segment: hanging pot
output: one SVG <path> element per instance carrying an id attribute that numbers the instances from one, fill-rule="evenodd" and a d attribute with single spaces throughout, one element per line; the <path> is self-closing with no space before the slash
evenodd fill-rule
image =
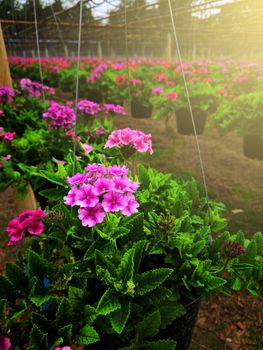
<path id="1" fill-rule="evenodd" d="M 263 160 L 263 136 L 254 134 L 245 134 L 243 137 L 243 151 L 245 156 L 249 158 L 254 159 Z"/>
<path id="2" fill-rule="evenodd" d="M 188 350 L 190 346 L 193 332 L 197 319 L 201 301 L 201 297 L 193 301 L 189 301 L 182 302 L 186 310 L 185 315 L 176 319 L 170 326 L 168 326 L 157 335 L 161 339 L 167 339 L 174 340 L 177 342 L 176 346 L 176 350 Z"/>
<path id="3" fill-rule="evenodd" d="M 188 135 L 192 135 L 194 134 L 194 130 L 192 121 L 189 109 L 187 108 L 182 108 L 175 112 L 177 113 L 176 114 L 177 130 L 179 134 Z M 193 113 L 196 131 L 198 135 L 203 133 L 207 117 L 207 113 L 197 108 L 193 108 Z"/>
<path id="4" fill-rule="evenodd" d="M 131 116 L 134 118 L 140 119 L 151 118 L 153 107 L 151 104 L 146 104 L 148 105 L 142 104 L 142 103 L 139 99 L 133 98 L 132 98 L 131 103 Z"/>

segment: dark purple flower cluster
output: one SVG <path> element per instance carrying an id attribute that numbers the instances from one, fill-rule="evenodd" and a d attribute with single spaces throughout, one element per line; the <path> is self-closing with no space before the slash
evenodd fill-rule
<path id="1" fill-rule="evenodd" d="M 116 165 L 110 166 L 107 168 L 103 165 L 94 164 L 88 164 L 83 174 L 78 173 L 72 177 L 68 177 L 67 181 L 72 187 L 68 194 L 64 198 L 65 204 L 72 206 L 79 206 L 78 212 L 78 216 L 84 226 L 92 227 L 103 221 L 107 212 L 121 212 L 124 216 L 129 216 L 137 212 L 139 205 L 135 198 L 134 194 L 138 188 L 139 184 L 127 178 L 128 170 L 125 166 L 120 167 Z"/>
<path id="2" fill-rule="evenodd" d="M 100 112 L 101 110 L 101 109 L 100 105 L 96 103 L 89 100 L 82 100 L 80 101 L 79 101 L 77 106 L 78 110 L 79 110 L 86 114 L 93 116 Z"/>
<path id="3" fill-rule="evenodd" d="M 52 88 L 37 82 L 34 82 L 27 78 L 24 78 L 19 81 L 20 86 L 21 90 L 26 91 L 32 96 L 41 97 L 42 91 L 42 86 L 44 91 L 44 92 L 50 95 L 54 95 L 55 93 L 55 92 L 54 88 Z"/>
<path id="4" fill-rule="evenodd" d="M 233 242 L 231 241 L 225 240 L 222 245 L 222 256 L 229 258 L 233 258 L 240 255 L 244 254 L 246 251 L 246 249 L 237 242 Z"/>
<path id="5" fill-rule="evenodd" d="M 107 67 L 107 65 L 103 63 L 101 64 L 99 64 L 98 67 L 93 70 L 91 76 L 88 77 L 86 81 L 87 81 L 87 83 L 93 82 L 94 80 L 99 78 L 103 72 Z"/>
<path id="6" fill-rule="evenodd" d="M 67 106 L 61 105 L 54 101 L 51 101 L 51 105 L 48 109 L 43 115 L 43 117 L 47 119 L 49 124 L 50 128 L 61 127 L 67 129 L 71 128 L 76 118 L 76 116 L 73 109 Z"/>
<path id="7" fill-rule="evenodd" d="M 18 90 L 11 88 L 7 86 L 4 86 L 0 87 L 0 103 L 4 103 L 11 104 L 13 103 L 13 99 L 16 94 L 19 93 Z"/>

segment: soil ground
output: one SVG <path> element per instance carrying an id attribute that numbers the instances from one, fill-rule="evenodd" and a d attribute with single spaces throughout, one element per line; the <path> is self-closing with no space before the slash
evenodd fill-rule
<path id="1" fill-rule="evenodd" d="M 225 215 L 230 219 L 230 231 L 244 230 L 248 237 L 254 232 L 263 230 L 263 162 L 246 158 L 242 151 L 242 139 L 234 134 L 221 137 L 216 130 L 206 128 L 204 134 L 198 137 L 204 166 L 209 197 L 222 202 L 226 205 Z M 215 295 L 207 302 L 203 300 L 194 334 L 191 350 L 222 350 L 226 349 L 237 350 L 263 350 L 263 317 L 262 312 L 263 298 L 254 298 L 244 293 L 234 294 L 231 298 L 219 295 Z M 153 134 L 153 141 L 154 155 L 142 160 L 162 171 L 171 172 L 186 178 L 194 177 L 202 181 L 200 166 L 195 137 L 179 135 L 176 131 L 176 124 L 174 119 L 170 120 L 167 128 L 164 121 L 148 119 L 134 119 L 130 117 L 116 118 L 116 125 L 120 128 L 129 127 Z M 4 228 L 9 219 L 16 215 L 13 196 L 10 190 L 0 194 L 0 267 L 3 267 L 4 261 L 14 259 L 16 250 L 12 247 L 5 247 L 6 236 L 4 232 Z"/>

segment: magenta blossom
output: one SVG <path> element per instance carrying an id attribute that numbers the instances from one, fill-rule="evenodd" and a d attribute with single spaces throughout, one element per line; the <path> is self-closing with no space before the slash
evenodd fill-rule
<path id="1" fill-rule="evenodd" d="M 28 210 L 24 211 L 17 217 L 9 221 L 6 231 L 11 236 L 8 243 L 8 247 L 14 245 L 17 241 L 22 239 L 23 236 L 26 232 L 32 235 L 38 235 L 44 232 L 44 225 L 40 220 L 44 218 L 47 214 L 43 212 L 41 208 L 35 210 Z"/>
<path id="2" fill-rule="evenodd" d="M 177 99 L 178 95 L 176 92 L 172 91 L 171 92 L 167 92 L 165 96 L 166 98 L 166 99 L 170 100 L 174 100 Z"/>
<path id="3" fill-rule="evenodd" d="M 88 100 L 83 100 L 79 101 L 77 106 L 78 110 L 79 110 L 88 115 L 93 116 L 99 113 L 101 109 L 99 104 L 96 103 Z"/>
<path id="4" fill-rule="evenodd" d="M 4 132 L 2 129 L 1 131 L 2 127 L 0 130 L 0 138 L 3 138 L 4 140 L 11 141 L 13 140 L 15 135 L 16 135 L 16 132 Z"/>
<path id="5" fill-rule="evenodd" d="M 71 350 L 71 347 L 67 346 L 64 347 L 60 348 L 62 347 L 57 347 L 53 349 L 55 350 Z"/>
<path id="6" fill-rule="evenodd" d="M 0 338 L 0 350 L 8 350 L 10 349 L 12 345 L 11 346 L 10 338 L 3 335 L 1 335 Z"/>
<path id="7" fill-rule="evenodd" d="M 102 222 L 107 212 L 121 212 L 123 215 L 128 216 L 136 212 L 139 205 L 134 197 L 134 193 L 138 188 L 138 183 L 131 180 L 127 177 L 128 170 L 125 166 L 121 167 L 116 165 L 110 166 L 107 168 L 103 165 L 94 164 L 88 164 L 84 174 L 77 174 L 70 178 L 67 178 L 67 182 L 72 184 L 72 187 L 64 199 L 65 204 L 72 206 L 79 206 L 78 212 L 78 216 L 84 226 L 92 227 Z"/>
<path id="8" fill-rule="evenodd" d="M 26 91 L 28 91 L 29 95 L 33 96 L 40 97 L 42 93 L 42 90 L 44 90 L 44 92 L 50 95 L 54 95 L 55 93 L 55 92 L 54 88 L 52 88 L 37 82 L 34 82 L 27 78 L 24 78 L 19 81 L 21 90 Z"/>
<path id="9" fill-rule="evenodd" d="M 61 105 L 54 101 L 51 101 L 51 105 L 48 109 L 43 115 L 43 117 L 47 119 L 50 128 L 61 127 L 67 129 L 71 128 L 76 118 L 76 116 L 73 109 L 67 106 L 65 106 Z"/>
<path id="10" fill-rule="evenodd" d="M 137 130 L 133 130 L 129 128 L 125 128 L 127 129 L 121 129 L 113 131 L 109 136 L 104 148 L 112 148 L 118 146 L 127 146 L 131 145 L 133 148 L 139 152 L 147 152 L 151 154 L 153 154 L 151 137 L 151 134 L 145 134 L 141 131 Z"/>
<path id="11" fill-rule="evenodd" d="M 124 107 L 120 105 L 110 104 L 104 104 L 103 106 L 103 110 L 106 114 L 113 113 L 122 115 L 126 115 L 126 112 L 124 111 Z"/>
<path id="12" fill-rule="evenodd" d="M 160 95 L 162 92 L 163 94 L 163 88 L 161 87 L 156 87 L 152 89 L 151 93 L 153 96 Z"/>

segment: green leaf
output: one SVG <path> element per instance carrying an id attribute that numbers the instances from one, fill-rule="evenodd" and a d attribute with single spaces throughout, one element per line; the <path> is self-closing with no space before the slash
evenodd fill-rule
<path id="1" fill-rule="evenodd" d="M 162 329 L 166 328 L 167 325 L 171 325 L 175 319 L 184 315 L 186 312 L 185 308 L 180 304 L 175 304 L 171 302 L 169 304 L 168 302 L 163 305 L 162 304 L 159 308 L 161 316 L 161 327 Z"/>
<path id="2" fill-rule="evenodd" d="M 71 304 L 73 309 L 81 309 L 82 307 L 84 295 L 84 290 L 71 286 L 70 285 L 68 292 L 68 296 L 70 303 Z"/>
<path id="3" fill-rule="evenodd" d="M 138 273 L 139 268 L 141 261 L 142 255 L 145 245 L 147 241 L 145 240 L 141 240 L 133 244 L 133 248 L 135 249 L 134 260 L 134 275 Z"/>
<path id="4" fill-rule="evenodd" d="M 1 322 L 2 318 L 5 314 L 7 304 L 7 300 L 6 299 L 2 299 L 1 301 L 0 299 L 0 320 Z"/>
<path id="5" fill-rule="evenodd" d="M 148 188 L 150 183 L 150 179 L 148 171 L 143 165 L 139 164 L 138 167 L 138 177 L 141 189 L 142 188 Z"/>
<path id="6" fill-rule="evenodd" d="M 50 188 L 52 189 L 46 189 L 39 192 L 39 195 L 51 200 L 56 201 L 62 200 L 65 195 L 66 197 L 66 193 L 67 195 L 68 190 L 59 188 L 60 189 L 56 189 Z"/>
<path id="7" fill-rule="evenodd" d="M 164 268 L 159 268 L 161 269 L 157 269 L 149 271 L 148 271 L 138 276 L 136 283 L 136 294 L 139 295 L 143 295 L 153 290 L 158 287 L 172 274 L 173 270 L 174 269 Z"/>
<path id="8" fill-rule="evenodd" d="M 7 277 L 11 283 L 13 283 L 14 286 L 17 290 L 21 290 L 26 291 L 28 287 L 28 280 L 23 271 L 16 265 L 10 262 L 7 262 L 6 265 L 6 273 Z"/>
<path id="9" fill-rule="evenodd" d="M 206 289 L 209 293 L 210 292 L 214 290 L 220 289 L 220 287 L 221 287 L 227 283 L 228 282 L 224 279 L 219 277 L 213 276 L 211 276 L 205 281 Z"/>
<path id="10" fill-rule="evenodd" d="M 101 315 L 105 315 L 109 314 L 118 309 L 121 308 L 121 305 L 115 292 L 110 289 L 108 289 L 103 295 L 100 300 L 97 307 L 96 311 Z"/>
<path id="11" fill-rule="evenodd" d="M 86 326 L 82 328 L 76 338 L 76 345 L 87 345 L 95 343 L 99 341 L 100 339 L 99 335 L 98 334 L 94 328 L 88 325 L 86 325 Z"/>
<path id="12" fill-rule="evenodd" d="M 64 297 L 62 298 L 57 311 L 55 319 L 56 325 L 61 326 L 67 325 L 71 323 L 73 316 L 73 311 L 72 306 L 70 302 L 67 298 Z"/>
<path id="13" fill-rule="evenodd" d="M 99 279 L 103 281 L 107 284 L 109 284 L 113 283 L 114 279 L 114 278 L 116 275 L 116 269 L 114 265 L 104 256 L 104 254 L 97 250 L 96 250 L 95 254 L 96 268 L 96 273 Z"/>
<path id="14" fill-rule="evenodd" d="M 84 319 L 86 323 L 91 324 L 92 324 L 95 319 L 97 318 L 98 314 L 95 308 L 90 305 L 85 305 L 84 308 Z"/>
<path id="15" fill-rule="evenodd" d="M 157 310 L 151 314 L 146 316 L 142 321 L 138 323 L 137 328 L 136 326 L 137 331 L 141 338 L 148 337 L 154 337 L 159 331 L 159 329 L 161 325 L 161 316 L 159 310 Z"/>
<path id="16" fill-rule="evenodd" d="M 65 178 L 62 178 L 58 175 L 51 172 L 46 171 L 44 170 L 40 170 L 38 174 L 38 176 L 42 177 L 46 179 L 52 183 L 54 183 L 61 186 L 65 186 L 66 185 Z"/>
<path id="17" fill-rule="evenodd" d="M 131 298 L 126 296 L 120 298 L 120 301 L 121 307 L 115 311 L 111 314 L 111 324 L 114 330 L 119 334 L 121 334 L 128 320 L 130 314 Z"/>
<path id="18" fill-rule="evenodd" d="M 35 276 L 41 281 L 45 278 L 47 277 L 49 269 L 49 265 L 48 261 L 34 251 L 30 250 L 27 257 L 28 261 L 29 273 L 31 277 L 34 276 Z"/>
<path id="19" fill-rule="evenodd" d="M 143 343 L 142 348 L 148 350 L 175 350 L 176 348 L 176 341 L 172 340 L 159 340 L 155 342 L 145 342 Z"/>
<path id="20" fill-rule="evenodd" d="M 159 287 L 158 287 L 152 291 L 151 291 L 144 296 L 144 300 L 145 298 L 149 304 L 158 304 L 163 301 L 169 298 L 173 294 L 174 296 L 174 293 L 169 289 L 161 286 Z"/>
<path id="21" fill-rule="evenodd" d="M 63 327 L 58 330 L 58 335 L 63 338 L 63 342 L 66 344 L 70 344 L 71 343 L 72 333 L 72 328 L 73 328 L 72 324 L 68 324 L 70 325 L 67 325 Z"/>
<path id="22" fill-rule="evenodd" d="M 31 330 L 30 335 L 30 340 L 29 338 L 30 344 L 31 346 L 35 346 L 36 347 L 40 350 L 45 350 L 48 348 L 47 335 L 47 334 L 43 332 L 34 324 Z"/>
<path id="23" fill-rule="evenodd" d="M 133 279 L 134 265 L 134 260 L 135 250 L 136 249 L 132 248 L 125 252 L 125 253 L 122 258 L 120 263 L 117 269 L 117 275 L 118 281 L 119 279 L 123 286 L 126 286 L 127 282 Z"/>
<path id="24" fill-rule="evenodd" d="M 14 302 L 17 296 L 17 293 L 15 288 L 13 284 L 8 279 L 3 276 L 0 275 L 0 299 L 6 299 Z"/>
<path id="25" fill-rule="evenodd" d="M 51 296 L 50 295 L 36 296 L 32 295 L 34 296 L 30 296 L 30 300 L 36 307 L 40 307 L 41 306 L 45 303 L 49 301 L 51 298 Z M 34 293 L 34 291 L 31 292 Z"/>
<path id="26" fill-rule="evenodd" d="M 54 329 L 54 322 L 48 319 L 42 314 L 36 312 L 32 312 L 30 316 L 31 316 L 32 323 L 36 325 L 42 332 L 46 332 L 47 334 L 51 334 Z"/>
<path id="27" fill-rule="evenodd" d="M 233 282 L 231 288 L 232 286 L 232 289 L 236 291 L 240 291 L 242 287 L 242 283 L 239 277 L 237 277 Z"/>
<path id="28" fill-rule="evenodd" d="M 13 320 L 21 316 L 27 309 L 27 305 L 25 301 L 23 300 L 22 300 L 19 306 L 19 310 L 13 313 L 11 317 L 10 316 L 9 321 Z"/>

